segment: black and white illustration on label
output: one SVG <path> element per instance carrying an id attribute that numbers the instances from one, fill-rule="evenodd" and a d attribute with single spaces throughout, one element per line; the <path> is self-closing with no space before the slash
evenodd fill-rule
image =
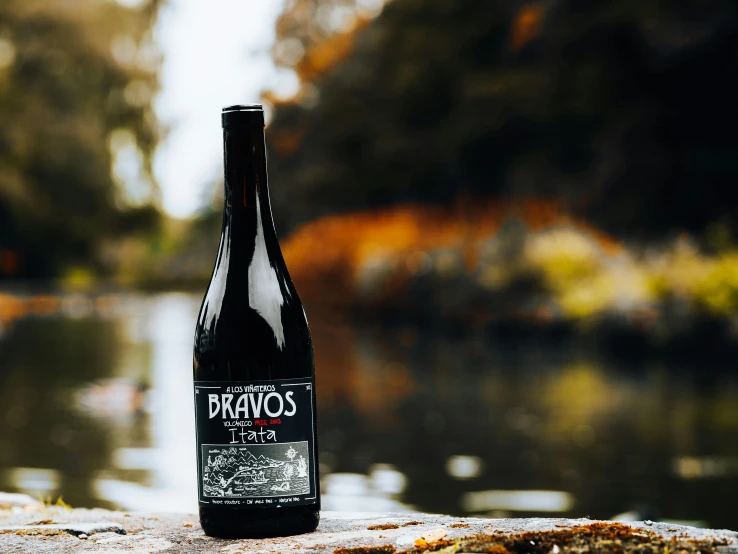
<path id="1" fill-rule="evenodd" d="M 203 496 L 210 497 L 241 498 L 270 497 L 289 495 L 304 495 L 310 493 L 310 455 L 307 441 L 288 443 L 238 446 L 202 444 L 202 486 Z"/>

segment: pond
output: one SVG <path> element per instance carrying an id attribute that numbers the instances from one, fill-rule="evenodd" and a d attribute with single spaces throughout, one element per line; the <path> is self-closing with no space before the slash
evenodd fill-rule
<path id="1" fill-rule="evenodd" d="M 633 366 L 614 362 L 571 343 L 553 345 L 519 337 L 509 340 L 473 333 L 441 334 L 415 327 L 360 325 L 309 313 L 316 354 L 321 482 L 325 510 L 412 510 L 492 517 L 541 516 L 637 517 L 687 522 L 715 527 L 733 527 L 738 489 L 738 375 L 733 371 L 701 367 L 671 367 L 656 363 Z M 60 496 L 72 506 L 155 511 L 196 511 L 196 492 L 191 340 L 201 296 L 178 293 L 143 295 L 117 293 L 92 297 L 66 296 L 0 329 L 0 490 L 23 492 L 53 500 Z"/>

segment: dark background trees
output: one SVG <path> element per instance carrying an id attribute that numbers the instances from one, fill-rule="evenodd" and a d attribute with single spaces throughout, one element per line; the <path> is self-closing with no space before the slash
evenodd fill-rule
<path id="1" fill-rule="evenodd" d="M 381 7 L 381 0 L 291 0 L 278 20 L 273 56 L 277 64 L 297 71 L 301 91 L 289 101 L 264 93 L 274 109 L 268 133 L 274 211 L 279 232 L 286 237 L 300 225 L 332 213 L 409 203 L 450 205 L 476 196 L 503 199 L 553 197 L 568 211 L 625 240 L 647 243 L 687 230 L 708 246 L 735 243 L 738 165 L 735 122 L 738 118 L 738 7 L 733 2 L 561 1 L 394 0 Z M 133 10 L 112 2 L 73 3 L 6 0 L 0 8 L 0 277 L 53 277 L 76 265 L 92 266 L 99 275 L 116 269 L 105 261 L 105 244 L 119 237 L 161 226 L 151 162 L 161 131 L 150 104 L 158 86 L 159 56 L 152 35 L 160 0 L 151 0 Z M 137 159 L 145 193 L 133 199 L 116 181 L 117 153 L 123 150 Z M 189 234 L 218 233 L 219 205 L 206 216 Z M 171 249 L 194 250 L 185 239 Z"/>
<path id="2" fill-rule="evenodd" d="M 113 175 L 114 147 L 128 146 L 140 155 L 142 178 L 150 184 L 152 197 L 156 190 L 151 173 L 151 160 L 160 133 L 151 108 L 151 99 L 157 87 L 159 59 L 151 33 L 160 1 L 152 0 L 134 11 L 112 2 L 47 2 L 40 0 L 3 0 L 0 9 L 0 201 L 0 277 L 52 277 L 73 264 L 98 264 L 97 250 L 104 239 L 142 228 L 150 228 L 159 217 L 149 201 L 131 202 L 116 184 Z M 132 144 L 111 144 L 116 136 Z"/>
<path id="3" fill-rule="evenodd" d="M 733 234 L 738 203 L 738 135 L 734 127 L 738 117 L 738 6 L 731 1 L 695 2 L 616 1 L 484 2 L 473 0 L 393 0 L 373 22 L 362 18 L 361 6 L 349 2 L 294 1 L 278 25 L 277 61 L 295 68 L 304 85 L 296 100 L 277 103 L 269 135 L 276 218 L 282 231 L 330 212 L 409 201 L 449 203 L 463 193 L 512 197 L 527 195 L 560 197 L 575 211 L 622 237 L 638 240 L 663 237 L 684 229 L 704 236 L 713 224 Z M 321 14 L 349 22 L 321 32 Z M 295 34 L 296 21 L 314 21 L 303 25 L 304 34 Z"/>

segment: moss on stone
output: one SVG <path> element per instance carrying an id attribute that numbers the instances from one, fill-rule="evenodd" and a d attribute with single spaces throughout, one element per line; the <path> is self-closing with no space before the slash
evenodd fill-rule
<path id="1" fill-rule="evenodd" d="M 677 536 L 668 539 L 655 532 L 618 523 L 598 522 L 590 524 L 574 526 L 562 529 L 547 531 L 535 531 L 513 534 L 482 534 L 449 541 L 441 541 L 425 546 L 404 551 L 402 554 L 419 554 L 429 552 L 448 554 L 460 552 L 469 553 L 510 554 L 556 554 L 560 552 L 579 552 L 593 554 L 705 554 L 716 553 L 717 547 L 729 544 L 723 539 L 694 539 L 687 536 Z"/>

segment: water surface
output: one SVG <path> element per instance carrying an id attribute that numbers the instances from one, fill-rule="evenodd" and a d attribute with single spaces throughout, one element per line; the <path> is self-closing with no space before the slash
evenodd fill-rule
<path id="1" fill-rule="evenodd" d="M 410 327 L 355 326 L 309 314 L 316 352 L 320 455 L 324 508 L 344 510 L 417 510 L 489 517 L 538 515 L 608 517 L 628 512 L 645 517 L 695 522 L 716 527 L 735 527 L 734 499 L 738 491 L 738 379 L 733 371 L 702 367 L 669 367 L 659 364 L 625 366 L 573 347 L 517 339 L 512 343 L 470 332 L 450 337 Z M 131 510 L 196 511 L 196 489 L 191 369 L 191 343 L 200 297 L 174 293 L 151 296 L 119 295 L 62 298 L 55 309 L 16 320 L 0 333 L 0 490 L 19 491 L 54 499 L 60 496 L 73 506 L 101 506 Z"/>

